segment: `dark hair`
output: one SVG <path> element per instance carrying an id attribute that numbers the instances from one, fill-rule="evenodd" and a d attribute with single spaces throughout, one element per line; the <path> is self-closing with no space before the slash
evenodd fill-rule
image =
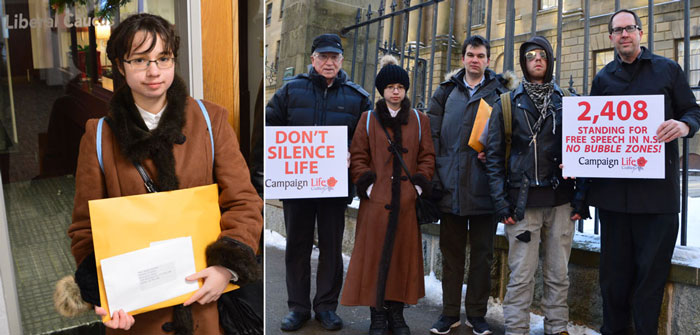
<path id="1" fill-rule="evenodd" d="M 489 41 L 485 38 L 479 35 L 473 35 L 465 39 L 465 40 L 462 46 L 462 57 L 464 57 L 466 52 L 467 47 L 470 45 L 474 47 L 482 46 L 482 45 L 486 48 L 487 58 L 488 59 L 490 59 L 490 45 Z"/>
<path id="2" fill-rule="evenodd" d="M 171 24 L 163 18 L 152 14 L 143 13 L 130 16 L 115 27 L 107 44 L 106 50 L 108 59 L 115 65 L 120 67 L 123 66 L 123 60 L 128 56 L 132 49 L 132 45 L 134 41 L 134 37 L 140 30 L 151 36 L 151 44 L 145 52 L 149 52 L 155 48 L 157 41 L 157 37 L 160 37 L 164 44 L 164 51 L 176 57 L 178 52 L 180 39 L 175 30 L 175 26 Z M 146 39 L 138 42 L 137 49 L 145 43 Z"/>
<path id="3" fill-rule="evenodd" d="M 628 9 L 621 9 L 617 11 L 610 17 L 610 19 L 608 23 L 608 30 L 609 34 L 612 34 L 613 27 L 612 26 L 612 22 L 615 16 L 621 13 L 627 13 L 632 14 L 634 18 L 637 26 L 638 26 L 641 31 L 642 29 L 642 24 L 640 19 L 638 15 L 634 12 Z"/>

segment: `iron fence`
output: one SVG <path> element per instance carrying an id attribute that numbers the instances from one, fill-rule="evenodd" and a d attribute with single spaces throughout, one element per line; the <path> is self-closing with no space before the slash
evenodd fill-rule
<path id="1" fill-rule="evenodd" d="M 367 64 L 368 57 L 374 57 L 374 75 L 377 71 L 377 64 L 380 54 L 394 54 L 400 61 L 400 65 L 413 75 L 410 96 L 414 108 L 424 111 L 428 108 L 427 102 L 432 95 L 435 71 L 436 47 L 446 47 L 446 52 L 440 54 L 444 59 L 447 73 L 451 72 L 453 48 L 462 44 L 455 40 L 454 26 L 455 10 L 455 0 L 425 0 L 412 4 L 410 0 L 401 0 L 401 10 L 396 0 L 392 0 L 388 7 L 385 0 L 380 0 L 377 11 L 373 11 L 371 4 L 367 6 L 364 22 L 362 9 L 358 9 L 355 24 L 341 29 L 341 35 L 353 34 L 353 51 L 350 76 L 354 82 L 358 60 L 357 50 L 362 48 L 363 54 L 360 63 Z M 515 0 L 506 0 L 503 72 L 512 71 L 514 67 L 515 39 Z M 472 25 L 479 25 L 485 23 L 486 38 L 490 40 L 492 0 L 467 0 L 467 36 L 471 35 Z M 681 174 L 681 218 L 680 223 L 681 245 L 687 245 L 688 193 L 688 139 L 682 139 L 683 146 Z M 584 28 L 582 95 L 588 95 L 589 71 L 591 67 L 589 58 L 590 50 L 589 30 L 590 26 L 590 0 L 584 0 L 583 18 Z M 687 78 L 690 70 L 690 0 L 682 0 L 684 7 L 684 69 Z M 560 84 L 562 33 L 562 16 L 563 0 L 557 0 L 557 30 L 555 78 L 557 84 Z M 439 36 L 437 32 L 438 4 L 444 1 L 449 1 L 449 30 L 447 36 Z M 432 11 L 432 26 L 429 46 L 421 45 L 422 17 L 424 11 Z M 654 0 L 648 0 L 649 17 L 647 33 L 648 39 L 647 48 L 652 51 L 654 47 L 653 33 L 654 29 Z M 537 29 L 538 0 L 533 0 L 532 6 L 531 35 L 536 35 Z M 417 23 L 415 27 L 415 40 L 409 42 L 409 15 L 417 10 Z M 374 55 L 368 55 L 371 25 L 376 25 L 376 43 Z M 594 233 L 599 234 L 599 218 L 597 208 L 594 214 Z M 367 66 L 363 66 L 359 84 L 368 89 L 365 82 Z M 394 28 L 396 18 L 401 20 L 401 28 L 395 40 Z M 389 31 L 387 40 L 381 40 L 387 22 Z M 430 49 L 428 58 L 420 58 L 421 50 Z M 371 83 L 372 101 L 376 98 L 375 84 Z M 578 221 L 577 231 L 583 232 L 583 221 Z M 620 8 L 620 0 L 615 0 L 615 11 Z M 568 83 L 570 89 L 575 85 L 571 76 Z M 364 34 L 364 42 L 358 42 L 358 37 Z M 694 90 L 700 90 L 700 87 L 693 87 Z M 364 43 L 364 47 L 360 48 L 360 43 Z M 389 9 L 387 14 L 385 8 Z"/>

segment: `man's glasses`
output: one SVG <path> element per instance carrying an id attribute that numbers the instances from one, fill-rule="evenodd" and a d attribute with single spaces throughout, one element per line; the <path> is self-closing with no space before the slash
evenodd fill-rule
<path id="1" fill-rule="evenodd" d="M 629 26 L 621 27 L 616 27 L 612 29 L 612 34 L 617 35 L 618 35 L 622 34 L 623 30 L 630 34 L 636 31 L 636 30 L 640 30 L 642 29 L 638 26 L 636 25 L 627 25 Z"/>
<path id="2" fill-rule="evenodd" d="M 125 63 L 130 64 L 131 67 L 136 70 L 144 70 L 148 68 L 153 61 L 159 69 L 168 69 L 174 66 L 174 57 L 163 56 L 158 58 L 155 60 L 149 60 L 145 58 L 139 58 L 128 60 L 124 60 Z"/>
<path id="3" fill-rule="evenodd" d="M 528 61 L 531 61 L 535 59 L 538 54 L 542 60 L 547 60 L 547 55 L 545 51 L 541 50 L 539 51 L 533 50 L 526 53 L 525 56 Z"/>
<path id="4" fill-rule="evenodd" d="M 342 59 L 342 55 L 340 54 L 333 53 L 329 54 L 321 53 L 319 54 L 315 54 L 314 57 L 315 57 L 319 60 L 324 63 L 328 61 L 329 60 L 335 63 Z"/>

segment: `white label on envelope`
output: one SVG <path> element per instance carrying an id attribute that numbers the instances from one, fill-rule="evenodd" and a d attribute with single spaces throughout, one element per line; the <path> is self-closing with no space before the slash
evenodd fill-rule
<path id="1" fill-rule="evenodd" d="M 101 260 L 101 266 L 110 314 L 121 309 L 128 312 L 149 306 L 196 290 L 200 287 L 197 281 L 186 282 L 185 277 L 195 273 L 194 257 L 191 237 L 186 237 L 152 243 L 150 247 Z"/>

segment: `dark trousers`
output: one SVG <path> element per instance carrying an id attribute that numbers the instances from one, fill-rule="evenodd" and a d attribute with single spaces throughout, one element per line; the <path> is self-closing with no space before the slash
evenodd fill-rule
<path id="1" fill-rule="evenodd" d="M 342 254 L 341 250 L 345 219 L 346 199 L 329 198 L 327 199 L 304 199 L 284 200 L 283 205 L 284 215 L 287 237 L 285 254 L 286 278 L 288 297 L 288 307 L 290 311 L 309 312 L 312 307 L 310 300 L 310 260 L 314 239 L 314 229 L 318 221 L 318 239 L 319 257 L 316 280 L 316 294 L 313 300 L 313 311 L 318 312 L 331 310 L 335 311 L 338 304 L 338 298 L 342 287 L 343 267 Z"/>
<path id="2" fill-rule="evenodd" d="M 631 313 L 636 334 L 657 334 L 658 322 L 665 284 L 668 277 L 679 226 L 677 214 L 629 214 L 604 210 L 600 210 L 601 232 L 600 283 L 603 305 L 603 325 L 600 332 L 605 335 L 627 334 L 629 330 Z"/>
<path id="3" fill-rule="evenodd" d="M 470 247 L 470 256 L 465 304 L 467 316 L 474 317 L 486 316 L 487 304 L 490 291 L 490 277 L 493 258 L 494 237 L 497 224 L 492 215 L 460 216 L 444 213 L 440 223 L 440 249 L 442 254 L 443 272 L 442 286 L 443 290 L 443 314 L 447 316 L 459 316 L 461 303 L 462 287 L 464 280 L 466 245 L 468 239 Z"/>

